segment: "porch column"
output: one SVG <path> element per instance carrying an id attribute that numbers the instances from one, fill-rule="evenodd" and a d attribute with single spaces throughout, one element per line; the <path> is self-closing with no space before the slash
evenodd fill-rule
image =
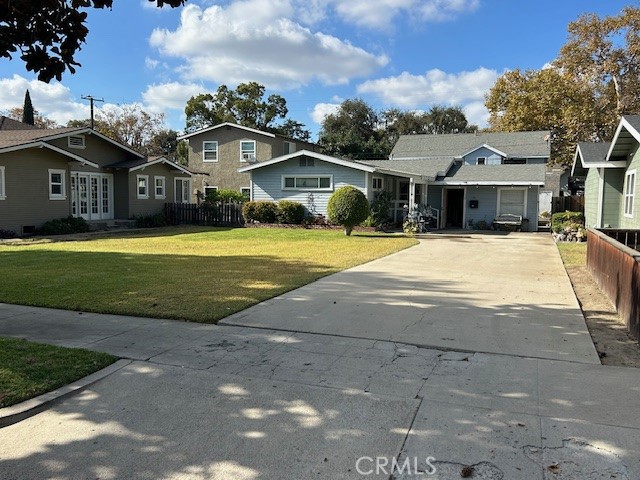
<path id="1" fill-rule="evenodd" d="M 411 177 L 409 183 L 409 213 L 412 213 L 414 209 L 415 201 L 415 181 L 413 177 Z"/>

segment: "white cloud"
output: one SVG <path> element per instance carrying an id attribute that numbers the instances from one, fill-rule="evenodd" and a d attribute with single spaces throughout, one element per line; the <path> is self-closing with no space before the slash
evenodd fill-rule
<path id="1" fill-rule="evenodd" d="M 83 119 L 89 117 L 89 108 L 87 104 L 78 102 L 73 99 L 70 89 L 58 82 L 45 83 L 37 80 L 29 80 L 15 73 L 12 78 L 0 78 L 0 110 L 5 111 L 15 107 L 22 107 L 26 90 L 29 89 L 34 109 L 41 114 L 62 125 L 66 124 L 70 119 Z"/>
<path id="2" fill-rule="evenodd" d="M 463 106 L 463 111 L 466 117 L 469 124 L 477 125 L 482 128 L 488 125 L 489 113 L 484 104 L 484 101 L 476 101 L 467 104 Z"/>
<path id="3" fill-rule="evenodd" d="M 321 124 L 328 115 L 336 113 L 340 107 L 340 103 L 317 103 L 314 107 L 310 115 L 313 121 L 318 124 Z"/>
<path id="4" fill-rule="evenodd" d="M 174 31 L 155 29 L 150 38 L 150 43 L 166 55 L 181 58 L 185 61 L 179 71 L 189 81 L 205 80 L 233 85 L 242 82 L 255 80 L 271 88 L 297 88 L 318 79 L 325 84 L 344 84 L 354 77 L 366 76 L 388 63 L 387 56 L 375 55 L 338 38 L 318 32 L 314 32 L 290 19 L 296 14 L 291 0 L 240 0 L 223 7 L 215 5 L 204 10 L 195 4 L 188 5 L 182 10 L 180 26 Z"/>
<path id="5" fill-rule="evenodd" d="M 451 74 L 437 69 L 428 70 L 424 75 L 415 75 L 405 72 L 398 76 L 367 81 L 357 86 L 358 94 L 371 94 L 382 100 L 386 104 L 406 108 L 416 108 L 420 106 L 441 104 L 452 105 L 461 105 L 473 118 L 467 117 L 472 123 L 477 120 L 480 125 L 486 124 L 487 114 L 484 104 L 484 96 L 494 84 L 500 74 L 496 71 L 480 67 L 474 71 Z"/>
<path id="6" fill-rule="evenodd" d="M 184 84 L 176 82 L 167 83 L 148 86 L 142 96 L 146 109 L 151 112 L 158 113 L 165 112 L 168 110 L 184 110 L 188 99 L 195 95 L 209 91 L 203 86 L 191 83 Z"/>
<path id="7" fill-rule="evenodd" d="M 480 4 L 480 0 L 428 0 L 420 3 L 420 11 L 424 20 L 433 21 L 444 21 L 453 19 L 459 14 L 472 12 L 476 10 Z"/>
<path id="8" fill-rule="evenodd" d="M 156 68 L 160 65 L 160 61 L 146 56 L 145 61 L 145 67 L 148 69 L 152 70 Z"/>

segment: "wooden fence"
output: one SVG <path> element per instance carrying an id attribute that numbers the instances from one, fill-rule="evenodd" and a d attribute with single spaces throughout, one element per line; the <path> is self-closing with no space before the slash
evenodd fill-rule
<path id="1" fill-rule="evenodd" d="M 636 340 L 640 341 L 640 252 L 628 247 L 611 237 L 604 231 L 589 229 L 587 240 L 587 268 L 600 288 L 608 297 L 615 306 L 617 311 L 621 318 L 626 324 L 629 331 Z M 626 238 L 631 238 L 628 234 Z"/>
<path id="2" fill-rule="evenodd" d="M 572 211 L 584 213 L 585 197 L 583 196 L 563 196 L 559 197 L 552 197 L 552 212 L 550 213 L 555 213 L 567 211 Z"/>
<path id="3" fill-rule="evenodd" d="M 230 202 L 226 203 L 216 203 L 203 205 L 182 203 L 166 203 L 164 209 L 165 215 L 169 224 L 173 225 L 188 224 L 208 226 L 241 226 L 245 223 L 242 214 L 242 204 Z"/>
<path id="4" fill-rule="evenodd" d="M 640 230 L 622 229 L 612 229 L 608 228 L 606 229 L 597 229 L 601 232 L 614 239 L 625 246 L 640 252 Z"/>

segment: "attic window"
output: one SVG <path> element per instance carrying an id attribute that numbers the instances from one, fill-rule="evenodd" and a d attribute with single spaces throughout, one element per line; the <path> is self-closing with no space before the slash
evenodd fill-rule
<path id="1" fill-rule="evenodd" d="M 68 147 L 71 148 L 84 148 L 86 147 L 85 143 L 85 139 L 84 135 L 72 135 L 68 137 Z"/>
<path id="2" fill-rule="evenodd" d="M 486 157 L 477 157 L 477 165 L 485 165 L 486 163 Z"/>

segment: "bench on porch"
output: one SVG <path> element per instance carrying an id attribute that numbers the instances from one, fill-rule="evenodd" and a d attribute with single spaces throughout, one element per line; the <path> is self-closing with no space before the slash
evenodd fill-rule
<path id="1" fill-rule="evenodd" d="M 508 229 L 513 228 L 517 231 L 521 231 L 523 221 L 523 217 L 519 215 L 509 214 L 504 214 L 499 216 L 494 219 L 492 224 L 494 228 L 499 229 Z"/>

